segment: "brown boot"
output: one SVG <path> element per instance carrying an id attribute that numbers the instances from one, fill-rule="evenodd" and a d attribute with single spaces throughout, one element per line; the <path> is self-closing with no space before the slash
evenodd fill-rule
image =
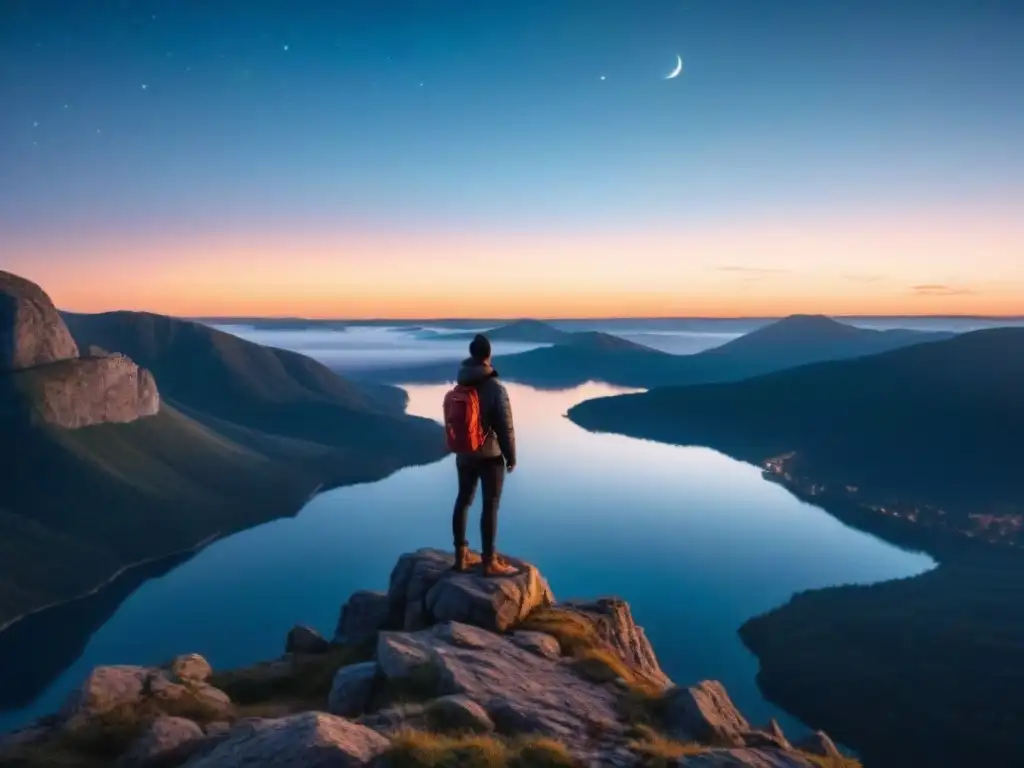
<path id="1" fill-rule="evenodd" d="M 466 572 L 473 566 L 480 562 L 480 557 L 472 552 L 467 546 L 458 546 L 455 551 L 455 562 L 451 570 L 458 572 Z"/>
<path id="2" fill-rule="evenodd" d="M 486 577 L 502 577 L 514 575 L 519 572 L 517 569 L 504 561 L 497 555 L 485 556 L 483 560 L 483 572 Z"/>

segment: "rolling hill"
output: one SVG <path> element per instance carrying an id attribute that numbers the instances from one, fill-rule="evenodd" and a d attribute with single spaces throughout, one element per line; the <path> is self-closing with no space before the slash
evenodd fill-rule
<path id="1" fill-rule="evenodd" d="M 673 355 L 602 332 L 576 332 L 552 346 L 495 358 L 495 366 L 504 378 L 538 386 L 573 386 L 592 380 L 623 386 L 644 387 L 734 381 L 805 364 L 870 355 L 914 344 L 951 338 L 952 333 L 897 330 L 884 331 L 855 328 L 821 316 L 795 315 L 759 328 L 721 346 L 691 355 Z M 403 382 L 437 382 L 450 380 L 454 374 L 453 365 L 447 363 L 369 371 L 366 376 L 380 381 Z"/>
<path id="2" fill-rule="evenodd" d="M 377 480 L 404 466 L 430 462 L 446 454 L 442 432 L 437 423 L 405 414 L 405 393 L 391 387 L 346 381 L 311 359 L 289 352 L 267 348 L 192 322 L 150 314 L 121 312 L 98 315 L 64 315 L 66 324 L 88 360 L 104 358 L 96 347 L 124 354 L 155 376 L 162 404 L 154 416 L 75 429 L 59 427 L 33 416 L 54 385 L 56 372 L 77 362 L 60 362 L 0 373 L 0 526 L 0 627 L 21 614 L 85 593 L 129 565 L 189 549 L 201 541 L 297 511 L 316 488 Z"/>
<path id="3" fill-rule="evenodd" d="M 792 451 L 800 457 L 800 472 L 823 482 L 843 482 L 884 495 L 897 492 L 925 502 L 974 509 L 982 496 L 989 506 L 1020 499 L 1024 491 L 1024 475 L 1018 471 L 1024 456 L 1024 442 L 1017 437 L 1024 424 L 1024 329 L 1007 328 L 973 332 L 945 341 L 916 345 L 868 357 L 810 365 L 742 381 L 715 385 L 656 388 L 646 393 L 586 401 L 569 410 L 569 418 L 587 428 L 664 441 L 707 445 L 754 463 Z"/>

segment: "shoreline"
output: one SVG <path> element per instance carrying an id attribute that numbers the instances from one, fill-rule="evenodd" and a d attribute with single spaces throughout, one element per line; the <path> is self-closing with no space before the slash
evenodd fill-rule
<path id="1" fill-rule="evenodd" d="M 87 598 L 107 587 L 124 575 L 132 570 L 170 558 L 197 554 L 222 536 L 222 532 L 216 532 L 189 547 L 126 564 L 118 569 L 106 579 L 86 591 L 69 598 L 52 602 L 26 612 L 15 617 L 0 626 L 0 635 L 23 620 L 48 610 L 70 604 Z"/>
<path id="2" fill-rule="evenodd" d="M 54 601 L 19 615 L 0 625 L 0 635 L 23 620 L 48 610 L 67 605 L 91 597 L 112 584 L 125 574 L 135 569 L 154 564 L 166 559 L 188 555 L 192 556 L 198 553 L 217 540 L 225 536 L 224 532 L 217 531 L 188 547 L 154 556 L 123 565 L 107 578 L 86 591 L 66 599 Z M 325 483 L 320 483 L 309 493 L 293 515 L 297 514 L 325 488 Z M 239 529 L 225 534 L 229 536 L 245 529 Z"/>

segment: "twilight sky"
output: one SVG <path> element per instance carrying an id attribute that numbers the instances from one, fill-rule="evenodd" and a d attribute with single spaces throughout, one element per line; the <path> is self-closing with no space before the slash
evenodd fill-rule
<path id="1" fill-rule="evenodd" d="M 83 311 L 128 308 L 188 315 L 283 315 L 340 317 L 702 315 L 1024 313 L 1024 3 L 1019 0 L 381 0 L 208 0 L 0 0 L 0 267 L 40 282 L 63 308 Z M 665 81 L 678 53 L 686 63 L 680 78 Z"/>

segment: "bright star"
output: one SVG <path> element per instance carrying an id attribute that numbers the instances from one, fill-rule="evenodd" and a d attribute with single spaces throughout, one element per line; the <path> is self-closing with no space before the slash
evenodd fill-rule
<path id="1" fill-rule="evenodd" d="M 290 46 L 288 45 L 290 44 L 285 44 L 283 45 L 283 49 L 285 52 L 289 51 Z"/>
<path id="2" fill-rule="evenodd" d="M 606 80 L 606 76 L 605 75 L 601 75 L 600 78 L 601 81 L 605 81 Z"/>
<path id="3" fill-rule="evenodd" d="M 142 90 L 146 90 L 148 89 L 148 85 L 146 84 L 142 84 L 141 86 Z"/>

